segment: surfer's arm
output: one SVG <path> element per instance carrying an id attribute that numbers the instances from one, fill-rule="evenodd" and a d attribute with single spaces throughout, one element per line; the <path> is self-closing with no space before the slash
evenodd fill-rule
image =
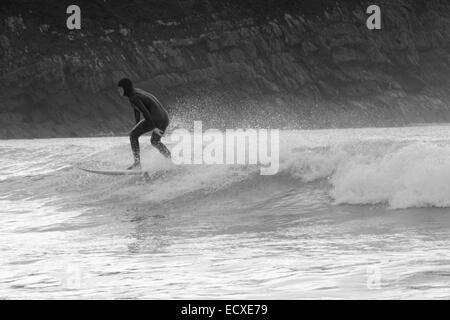
<path id="1" fill-rule="evenodd" d="M 140 113 L 142 113 L 145 119 L 151 124 L 153 128 L 156 128 L 154 121 L 153 121 L 150 113 L 139 98 L 135 96 L 134 96 L 130 98 L 130 100 L 138 111 L 139 109 Z"/>
<path id="2" fill-rule="evenodd" d="M 134 112 L 136 123 L 136 124 L 139 123 L 140 119 L 140 113 L 138 109 L 134 108 Z"/>

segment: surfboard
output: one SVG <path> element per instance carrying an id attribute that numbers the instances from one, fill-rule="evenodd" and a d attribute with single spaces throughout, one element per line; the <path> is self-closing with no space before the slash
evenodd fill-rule
<path id="1" fill-rule="evenodd" d="M 141 175 L 148 176 L 149 172 L 148 171 L 136 170 L 106 170 L 88 169 L 79 167 L 77 168 L 86 172 L 97 174 L 114 176 L 131 175 Z"/>

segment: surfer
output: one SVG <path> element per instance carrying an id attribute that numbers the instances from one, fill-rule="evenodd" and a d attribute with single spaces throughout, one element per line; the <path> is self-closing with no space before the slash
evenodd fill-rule
<path id="1" fill-rule="evenodd" d="M 169 117 L 167 112 L 157 98 L 153 95 L 139 88 L 134 88 L 131 79 L 123 78 L 118 83 L 118 88 L 121 95 L 128 98 L 134 110 L 136 124 L 129 134 L 131 147 L 134 159 L 134 163 L 127 170 L 137 169 L 141 169 L 140 155 L 139 137 L 148 132 L 152 132 L 151 143 L 161 154 L 167 158 L 171 157 L 170 150 L 161 142 L 161 138 L 165 131 L 169 123 Z M 140 120 L 141 113 L 145 119 Z"/>

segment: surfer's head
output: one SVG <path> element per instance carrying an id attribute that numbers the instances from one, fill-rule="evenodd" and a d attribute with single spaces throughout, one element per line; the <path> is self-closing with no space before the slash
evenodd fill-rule
<path id="1" fill-rule="evenodd" d="M 131 80 L 127 78 L 122 78 L 118 83 L 119 90 L 121 95 L 126 96 L 128 97 L 133 91 L 133 85 Z"/>

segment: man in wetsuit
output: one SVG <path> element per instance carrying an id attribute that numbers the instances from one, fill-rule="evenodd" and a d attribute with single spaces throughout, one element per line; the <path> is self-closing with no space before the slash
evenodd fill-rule
<path id="1" fill-rule="evenodd" d="M 134 110 L 136 124 L 130 133 L 130 139 L 131 147 L 134 159 L 134 163 L 128 169 L 128 170 L 141 168 L 139 138 L 143 134 L 152 131 L 151 143 L 161 154 L 167 158 L 171 157 L 170 151 L 168 149 L 161 141 L 161 137 L 164 133 L 169 123 L 169 118 L 167 112 L 155 96 L 145 91 L 138 88 L 134 88 L 131 80 L 124 78 L 118 82 L 118 85 L 120 94 L 128 98 Z M 140 115 L 142 114 L 144 119 L 140 121 Z"/>

